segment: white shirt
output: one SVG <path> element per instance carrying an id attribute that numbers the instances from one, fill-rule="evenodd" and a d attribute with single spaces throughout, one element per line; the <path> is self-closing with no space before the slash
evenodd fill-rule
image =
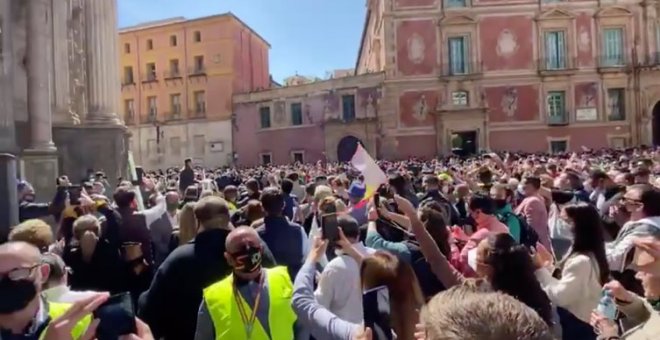
<path id="1" fill-rule="evenodd" d="M 536 276 L 542 287 L 548 296 L 552 303 L 567 310 L 582 321 L 589 323 L 591 313 L 597 306 L 600 300 L 602 287 L 600 281 L 599 269 L 596 261 L 589 256 L 577 253 L 570 256 L 564 264 L 561 275 L 561 279 L 557 279 L 553 277 L 548 269 L 542 268 L 536 271 Z"/>
<path id="2" fill-rule="evenodd" d="M 46 300 L 50 302 L 61 303 L 69 303 L 71 304 L 76 302 L 87 298 L 97 293 L 90 291 L 71 291 L 69 287 L 65 285 L 60 285 L 44 290 L 42 293 Z"/>
<path id="3" fill-rule="evenodd" d="M 359 324 L 363 322 L 362 293 L 359 265 L 353 258 L 347 255 L 344 255 L 336 257 L 329 262 L 322 272 L 318 287 L 314 294 L 319 303 L 341 319 L 353 323 Z M 352 244 L 356 251 L 364 256 L 372 255 L 376 251 L 371 248 L 365 247 L 361 242 Z"/>

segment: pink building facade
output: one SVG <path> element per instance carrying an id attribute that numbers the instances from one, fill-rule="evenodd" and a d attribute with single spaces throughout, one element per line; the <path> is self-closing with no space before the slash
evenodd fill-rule
<path id="1" fill-rule="evenodd" d="M 622 147 L 644 144 L 660 144 L 660 96 L 659 19 L 655 5 L 644 5 L 629 0 L 615 3 L 572 1 L 480 0 L 368 0 L 364 31 L 356 65 L 356 76 L 383 74 L 378 100 L 373 103 L 376 118 L 364 121 L 367 130 L 375 132 L 371 147 L 378 158 L 399 159 L 413 156 L 430 158 L 460 148 L 469 152 L 488 150 L 543 152 L 575 151 L 583 148 Z M 319 137 L 314 134 L 328 129 L 308 130 L 285 129 L 298 138 L 278 137 L 305 143 Z M 326 156 L 330 159 L 336 156 L 327 153 L 334 147 L 326 145 Z M 326 143 L 341 141 L 325 138 Z"/>

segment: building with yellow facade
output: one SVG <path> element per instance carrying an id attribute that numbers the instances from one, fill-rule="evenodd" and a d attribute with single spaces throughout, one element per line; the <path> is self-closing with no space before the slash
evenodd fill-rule
<path id="1" fill-rule="evenodd" d="M 131 148 L 136 163 L 151 169 L 182 165 L 183 159 L 190 157 L 194 163 L 211 167 L 231 164 L 234 159 L 232 148 L 232 94 L 268 89 L 271 85 L 269 74 L 268 56 L 270 45 L 260 36 L 232 13 L 227 13 L 198 19 L 174 18 L 121 29 L 119 33 L 119 45 L 123 118 L 132 135 Z"/>

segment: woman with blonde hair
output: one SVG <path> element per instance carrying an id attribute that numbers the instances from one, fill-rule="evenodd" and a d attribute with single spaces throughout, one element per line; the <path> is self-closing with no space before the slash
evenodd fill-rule
<path id="1" fill-rule="evenodd" d="M 184 204 L 180 211 L 179 216 L 179 224 L 172 234 L 172 240 L 170 243 L 171 252 L 172 251 L 179 246 L 185 244 L 189 242 L 196 236 L 198 228 L 197 227 L 197 222 L 195 218 L 194 213 L 195 202 L 189 202 Z"/>

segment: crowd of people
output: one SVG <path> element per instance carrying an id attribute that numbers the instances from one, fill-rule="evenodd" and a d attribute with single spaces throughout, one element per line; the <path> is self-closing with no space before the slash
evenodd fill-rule
<path id="1" fill-rule="evenodd" d="M 204 169 L 187 160 L 182 168 L 139 172 L 136 180 L 110 185 L 101 171 L 75 184 L 65 176 L 58 179 L 55 197 L 48 203 L 35 202 L 34 188 L 25 181 L 18 182 L 20 224 L 12 228 L 7 242 L 0 244 L 0 339 L 105 339 L 109 338 L 193 340 L 385 339 L 412 340 L 573 340 L 660 340 L 660 149 L 636 148 L 550 155 L 546 154 L 485 153 L 468 157 L 453 156 L 433 160 L 377 161 L 386 181 L 375 187 L 351 164 L 330 163 L 273 165 L 245 168 Z M 107 317 L 99 310 L 122 297 L 122 315 L 130 315 L 130 321 Z M 377 290 L 378 306 L 365 297 Z M 329 231 L 331 223 L 336 224 L 336 236 Z"/>

